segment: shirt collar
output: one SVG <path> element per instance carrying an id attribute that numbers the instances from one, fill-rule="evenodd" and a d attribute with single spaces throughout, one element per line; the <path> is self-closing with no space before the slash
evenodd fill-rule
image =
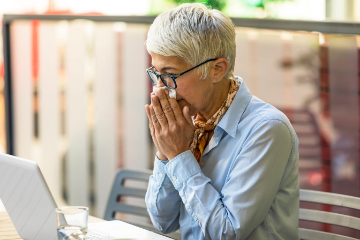
<path id="1" fill-rule="evenodd" d="M 245 83 L 242 78 L 236 76 L 234 80 L 237 80 L 240 85 L 235 97 L 229 108 L 217 126 L 218 127 L 219 127 L 228 133 L 231 137 L 235 137 L 238 124 L 240 121 L 241 117 L 245 111 L 252 97 L 252 95 L 250 91 L 247 87 Z"/>

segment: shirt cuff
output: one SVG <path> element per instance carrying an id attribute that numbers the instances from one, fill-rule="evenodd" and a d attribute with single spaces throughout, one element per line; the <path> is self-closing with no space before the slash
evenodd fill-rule
<path id="1" fill-rule="evenodd" d="M 170 160 L 160 160 L 157 156 L 158 151 L 155 155 L 155 160 L 157 160 L 163 163 L 163 164 L 167 164 L 169 161 Z"/>
<path id="2" fill-rule="evenodd" d="M 201 172 L 201 169 L 197 161 L 194 156 L 190 150 L 189 150 L 180 154 L 174 158 L 165 165 L 164 166 L 165 171 L 172 182 L 174 186 L 177 190 L 181 187 L 183 183 L 196 174 L 196 173 Z"/>
<path id="3" fill-rule="evenodd" d="M 163 181 L 166 175 L 165 167 L 166 165 L 169 161 L 163 161 L 158 159 L 156 155 L 155 158 L 153 171 L 153 174 L 155 182 L 157 182 L 160 186 Z"/>

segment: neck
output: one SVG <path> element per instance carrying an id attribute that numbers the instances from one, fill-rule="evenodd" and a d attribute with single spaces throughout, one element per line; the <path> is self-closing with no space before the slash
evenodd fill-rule
<path id="1" fill-rule="evenodd" d="M 206 122 L 209 119 L 217 112 L 226 99 L 227 98 L 230 86 L 230 79 L 225 79 L 225 78 L 220 81 L 220 82 L 215 85 L 214 84 L 214 89 L 213 93 L 210 97 L 209 103 L 207 106 L 207 108 L 202 111 L 199 112 L 198 115 L 201 120 Z"/>

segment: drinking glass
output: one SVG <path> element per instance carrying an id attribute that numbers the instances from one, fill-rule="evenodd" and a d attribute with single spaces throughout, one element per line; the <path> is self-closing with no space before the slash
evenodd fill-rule
<path id="1" fill-rule="evenodd" d="M 89 210 L 87 207 L 75 206 L 56 208 L 57 226 L 58 240 L 85 240 L 88 228 L 88 216 Z"/>

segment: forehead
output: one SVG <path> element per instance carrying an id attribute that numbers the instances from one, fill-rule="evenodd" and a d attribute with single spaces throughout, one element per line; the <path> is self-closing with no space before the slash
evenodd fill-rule
<path id="1" fill-rule="evenodd" d="M 169 56 L 171 57 L 165 56 L 164 56 L 151 52 L 150 53 L 150 54 L 152 58 L 152 64 L 157 70 L 168 69 L 181 69 L 185 67 L 185 68 L 189 66 L 184 60 L 178 57 L 174 56 Z"/>

